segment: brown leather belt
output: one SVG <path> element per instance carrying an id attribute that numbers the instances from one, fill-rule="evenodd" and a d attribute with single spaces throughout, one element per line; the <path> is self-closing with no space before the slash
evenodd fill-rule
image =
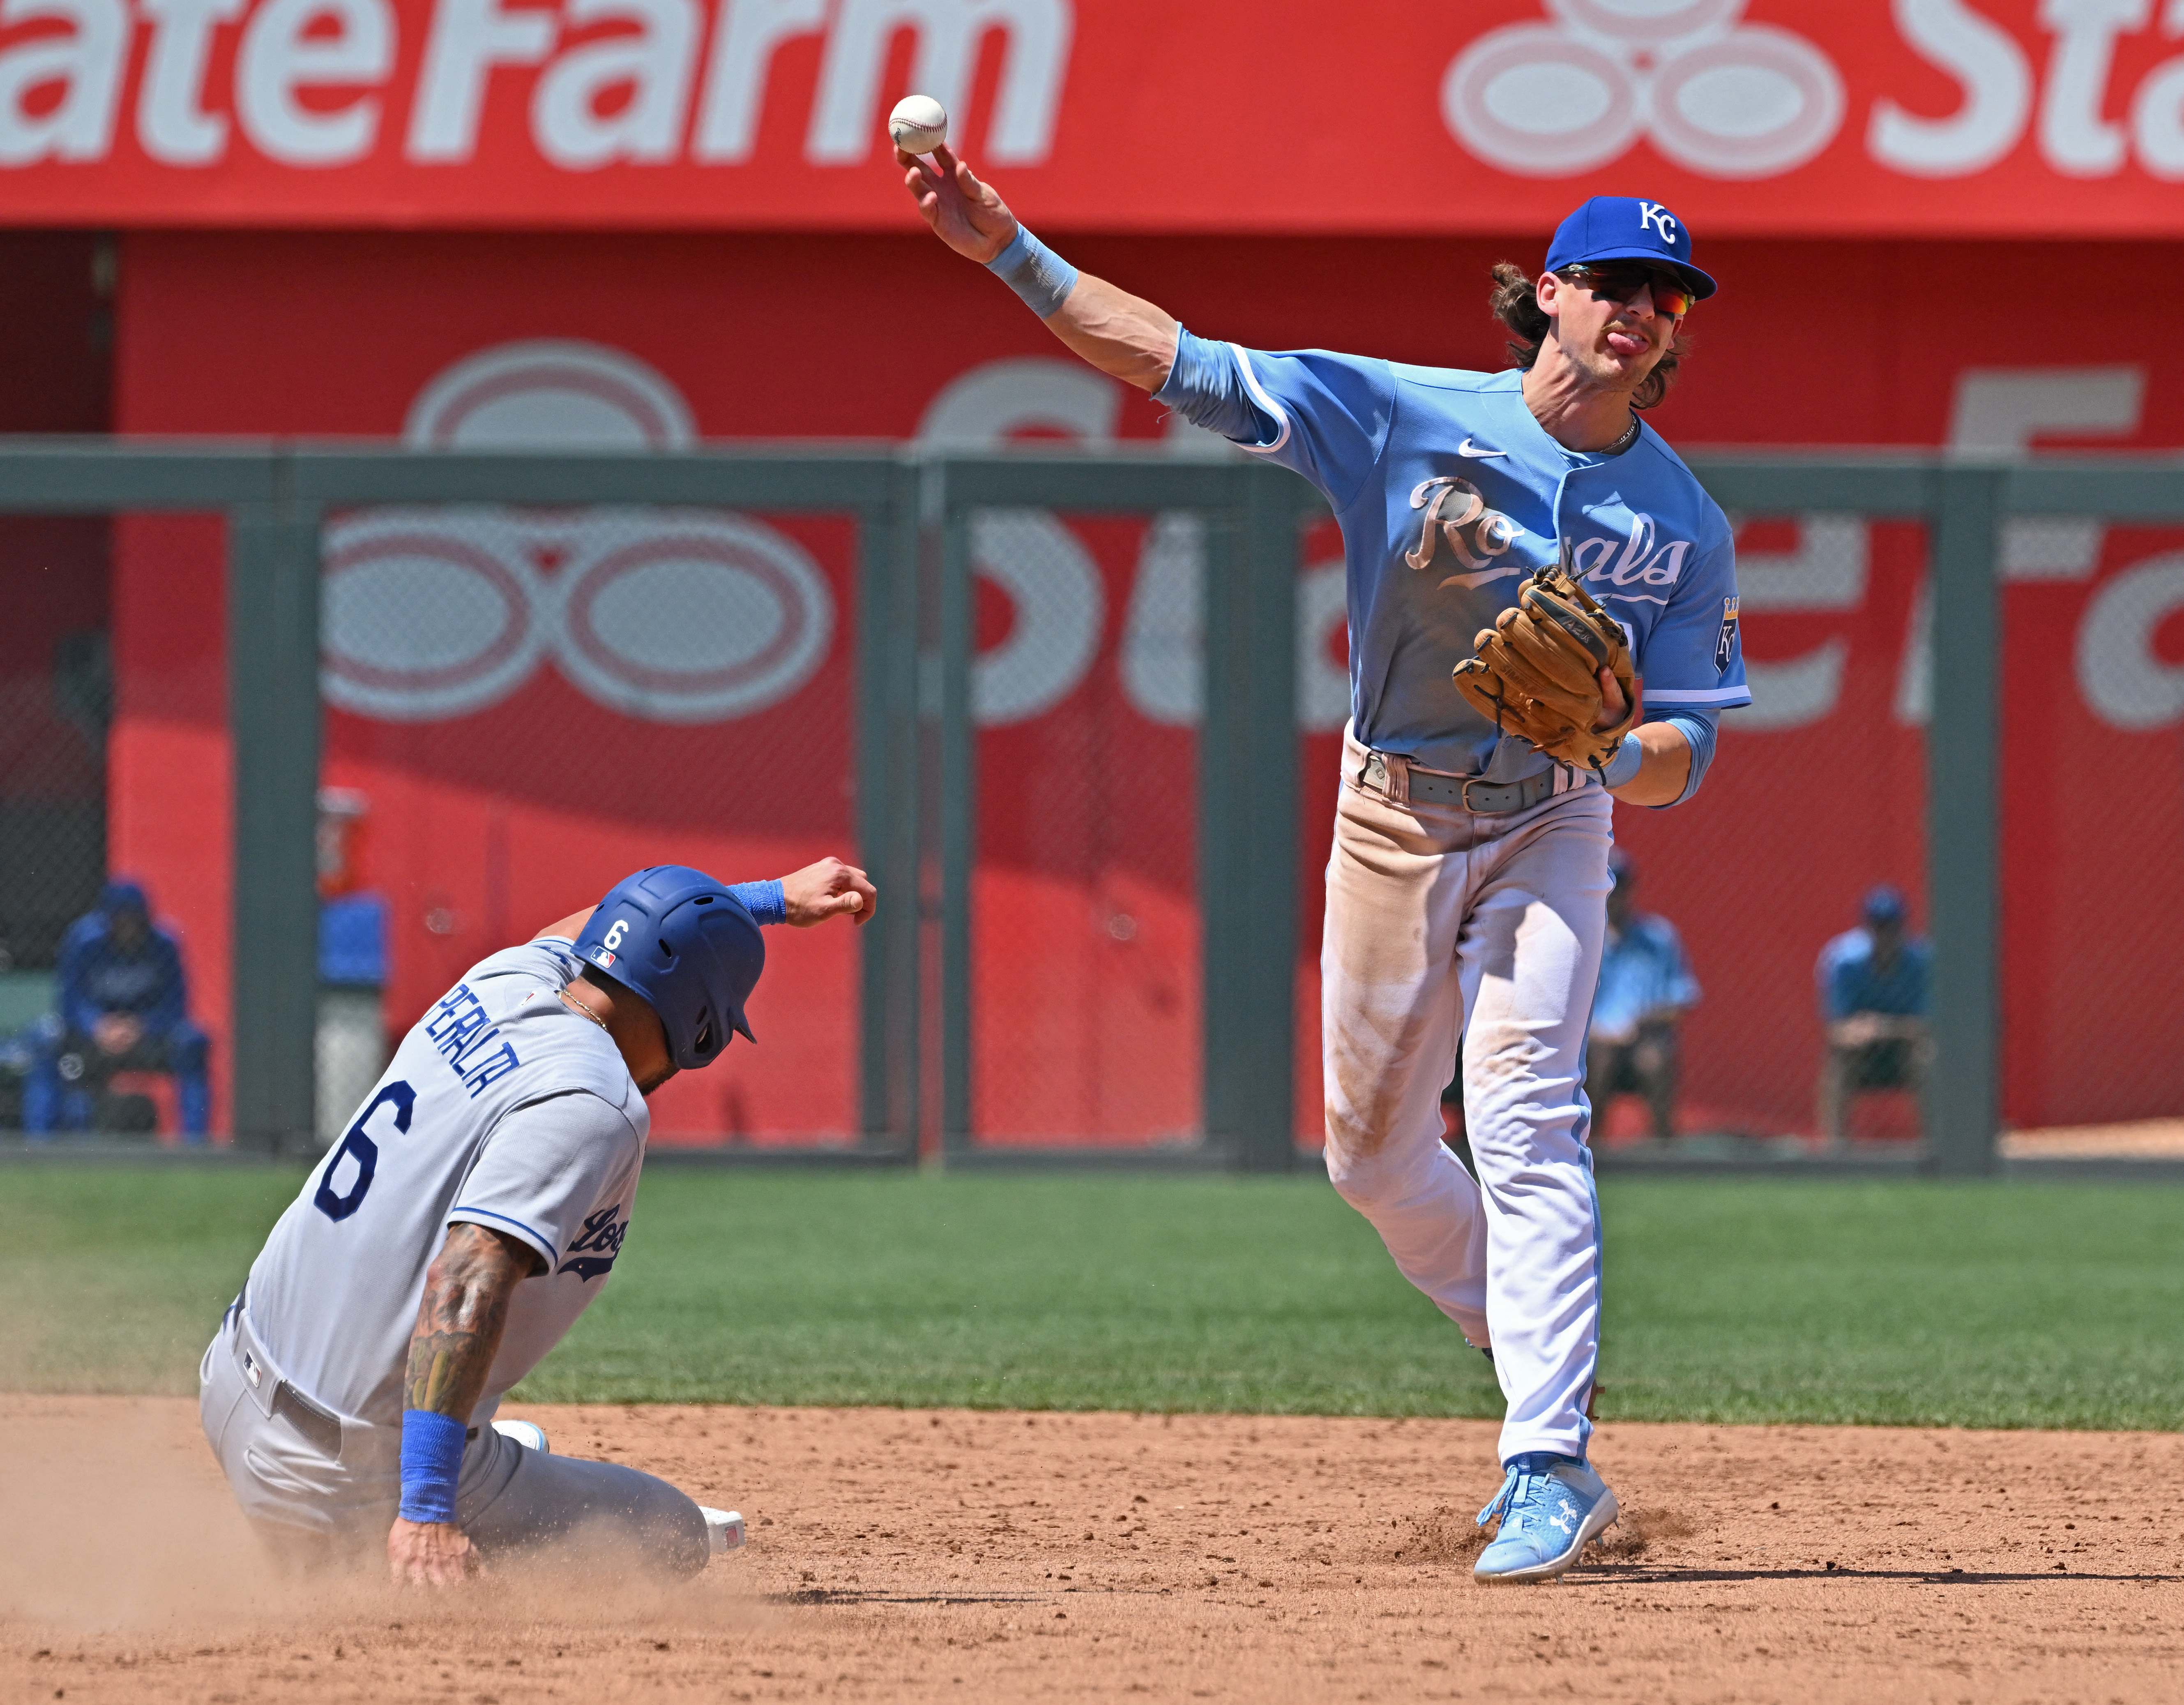
<path id="1" fill-rule="evenodd" d="M 1404 764 L 1406 786 L 1399 792 L 1385 755 L 1377 751 L 1369 755 L 1359 774 L 1358 782 L 1394 800 L 1453 806 L 1482 816 L 1511 815 L 1528 810 L 1558 792 L 1585 785 L 1583 779 L 1552 769 L 1507 783 L 1431 772 Z M 1558 790 L 1558 777 L 1567 777 Z"/>

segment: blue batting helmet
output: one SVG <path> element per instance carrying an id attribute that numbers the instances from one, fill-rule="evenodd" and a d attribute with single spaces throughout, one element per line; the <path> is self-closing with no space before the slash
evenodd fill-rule
<path id="1" fill-rule="evenodd" d="M 644 997 L 661 1019 L 670 1054 L 679 1068 L 692 1069 L 711 1064 L 733 1030 L 755 1041 L 743 1009 L 763 969 L 765 950 L 760 928 L 744 905 L 727 887 L 699 870 L 682 866 L 660 866 L 636 872 L 607 892 L 576 943 L 578 957 Z"/>

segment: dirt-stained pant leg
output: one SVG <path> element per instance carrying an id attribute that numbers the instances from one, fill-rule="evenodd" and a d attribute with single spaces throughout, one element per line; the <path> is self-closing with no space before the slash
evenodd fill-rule
<path id="1" fill-rule="evenodd" d="M 1401 1270 L 1477 1344 L 1491 1343 L 1509 1413 L 1501 1443 L 1503 1458 L 1536 1449 L 1582 1456 L 1591 1429 L 1583 1415 L 1596 1362 L 1599 1241 L 1583 1093 L 1583 1043 L 1603 935 L 1611 804 L 1599 789 L 1559 796 L 1517 817 L 1491 818 L 1428 805 L 1399 806 L 1345 781 L 1329 870 L 1323 956 L 1323 1038 L 1329 1173 L 1339 1192 L 1371 1220 Z M 1438 1101 L 1463 1033 L 1467 1121 L 1485 1194 L 1443 1145 Z M 1351 774 L 1363 750 L 1347 742 Z"/>
<path id="2" fill-rule="evenodd" d="M 1592 789 L 1553 800 L 1516 819 L 1509 833 L 1474 852 L 1471 908 L 1459 944 L 1465 1026 L 1463 1082 L 1467 1130 L 1482 1190 L 1486 1228 L 1486 1312 L 1507 1411 L 1500 1445 L 1503 1460 L 1535 1450 L 1582 1457 L 1591 1430 L 1585 1414 L 1597 1367 L 1600 1297 L 1600 1227 L 1589 1145 L 1591 1110 L 1584 1089 L 1584 1045 L 1604 936 L 1612 805 L 1602 790 Z"/>
<path id="3" fill-rule="evenodd" d="M 465 1531 L 488 1559 L 533 1557 L 551 1561 L 560 1553 L 593 1563 L 687 1577 L 705 1568 L 711 1552 L 705 1520 L 696 1502 L 666 1482 L 623 1465 L 538 1452 L 485 1428 L 466 1449 L 458 1497 L 458 1516 Z"/>
<path id="4" fill-rule="evenodd" d="M 386 1538 L 401 1498 L 398 1429 L 344 1423 L 342 1452 L 331 1457 L 278 1414 L 267 1414 L 239 1368 L 231 1321 L 210 1345 L 201 1365 L 201 1418 L 210 1445 L 254 1529 L 278 1561 L 298 1569 L 356 1567 L 384 1568 Z M 466 1446 L 456 1486 L 456 1519 L 489 1563 L 521 1557 L 682 1576 L 705 1568 L 710 1552 L 705 1518 L 695 1502 L 668 1483 L 621 1465 L 535 1452 L 482 1425 Z"/>
<path id="5" fill-rule="evenodd" d="M 1373 1224 L 1400 1270 L 1479 1346 L 1488 1346 L 1486 1227 L 1477 1184 L 1444 1144 L 1440 1098 L 1453 1065 L 1462 1013 L 1455 965 L 1468 890 L 1468 813 L 1413 812 L 1346 783 L 1341 791 L 1329 863 L 1322 959 L 1323 1050 L 1326 1127 L 1325 1161 L 1334 1187 Z"/>

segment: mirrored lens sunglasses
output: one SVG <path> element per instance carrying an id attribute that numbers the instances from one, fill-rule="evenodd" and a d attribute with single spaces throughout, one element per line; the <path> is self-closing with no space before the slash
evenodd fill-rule
<path id="1" fill-rule="evenodd" d="M 1655 312 L 1674 317 L 1688 314 L 1695 300 L 1693 292 L 1672 275 L 1644 267 L 1575 264 L 1556 269 L 1559 276 L 1584 285 L 1597 297 L 1620 304 L 1627 304 L 1642 287 L 1650 286 Z"/>

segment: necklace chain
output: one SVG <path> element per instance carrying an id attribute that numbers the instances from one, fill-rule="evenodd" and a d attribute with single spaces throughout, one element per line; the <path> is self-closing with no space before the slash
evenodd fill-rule
<path id="1" fill-rule="evenodd" d="M 1638 433 L 1641 424 L 1639 416 L 1633 411 L 1628 426 L 1625 430 L 1604 454 L 1614 454 L 1626 449 L 1635 439 Z"/>
<path id="2" fill-rule="evenodd" d="M 571 997 L 565 986 L 559 993 L 559 997 L 566 1006 L 591 1021 L 604 1032 L 611 1034 L 610 1028 L 603 1019 L 586 1004 Z"/>

